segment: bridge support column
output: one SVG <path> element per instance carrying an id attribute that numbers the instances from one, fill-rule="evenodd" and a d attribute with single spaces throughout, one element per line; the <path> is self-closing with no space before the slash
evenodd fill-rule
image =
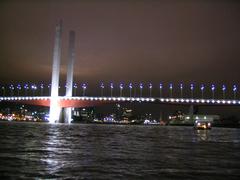
<path id="1" fill-rule="evenodd" d="M 198 106 L 195 106 L 191 104 L 189 108 L 189 114 L 192 121 L 194 120 L 193 117 L 193 115 L 198 113 Z"/>
<path id="2" fill-rule="evenodd" d="M 72 97 L 73 78 L 74 63 L 75 57 L 75 33 L 74 31 L 70 31 L 69 36 L 69 49 L 68 60 L 69 58 L 67 73 L 66 91 L 66 96 L 71 97 Z M 64 108 L 64 123 L 71 123 L 72 119 L 72 108 L 70 107 L 66 107 L 68 108 Z"/>
<path id="3" fill-rule="evenodd" d="M 59 120 L 61 109 L 60 105 L 59 107 L 58 96 L 59 81 L 60 67 L 61 49 L 61 44 L 62 26 L 62 22 L 60 21 L 58 25 L 56 27 L 55 41 L 54 46 L 53 58 L 52 73 L 51 92 L 50 108 L 49 119 L 50 123 L 54 123 L 59 121 Z"/>

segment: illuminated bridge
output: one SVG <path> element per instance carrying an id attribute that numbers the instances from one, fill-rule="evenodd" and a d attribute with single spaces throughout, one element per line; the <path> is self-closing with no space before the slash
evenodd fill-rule
<path id="1" fill-rule="evenodd" d="M 220 105 L 231 106 L 240 105 L 240 100 L 224 99 L 208 99 L 174 98 L 165 98 L 143 97 L 81 97 L 73 97 L 59 96 L 57 99 L 58 104 L 61 108 L 72 107 L 92 107 L 107 104 L 113 103 L 136 102 L 150 103 L 163 104 L 184 105 L 194 105 L 207 106 L 212 105 L 216 106 Z M 0 97 L 0 101 L 5 101 L 22 103 L 25 104 L 43 106 L 50 107 L 50 103 L 51 97 L 49 96 L 36 96 L 22 97 L 18 97 L 14 96 L 16 97 Z"/>
<path id="2" fill-rule="evenodd" d="M 70 123 L 72 119 L 72 107 L 91 107 L 118 102 L 133 102 L 166 104 L 198 106 L 202 105 L 205 106 L 221 105 L 230 106 L 240 105 L 240 100 L 237 100 L 237 84 L 231 84 L 231 88 L 227 88 L 225 84 L 224 84 L 217 90 L 215 85 L 213 84 L 206 86 L 202 84 L 197 87 L 193 82 L 187 86 L 181 83 L 175 87 L 173 83 L 163 85 L 162 83 L 156 86 L 151 83 L 146 84 L 142 83 L 130 83 L 126 84 L 120 83 L 116 86 L 112 83 L 107 86 L 101 81 L 99 88 L 94 88 L 95 95 L 91 96 L 87 92 L 87 83 L 83 83 L 79 86 L 75 83 L 73 83 L 73 76 L 75 56 L 75 32 L 70 30 L 69 35 L 68 63 L 66 84 L 62 90 L 59 85 L 61 52 L 62 28 L 62 22 L 57 23 L 55 37 L 53 52 L 52 77 L 51 84 L 46 85 L 42 84 L 14 84 L 0 85 L 0 102 L 14 102 L 26 104 L 51 107 L 49 109 L 49 122 L 52 123 L 58 122 L 60 117 L 61 111 L 64 110 L 64 122 Z M 99 90 L 99 95 L 96 95 L 96 90 Z M 64 95 L 59 95 L 61 91 L 64 92 Z M 81 93 L 77 92 L 80 88 Z M 159 95 L 155 95 L 157 91 Z M 108 90 L 108 96 L 106 93 Z M 176 96 L 176 91 L 178 92 Z"/>

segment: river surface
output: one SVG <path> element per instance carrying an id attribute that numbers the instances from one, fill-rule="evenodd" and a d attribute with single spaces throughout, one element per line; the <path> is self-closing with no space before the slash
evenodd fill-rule
<path id="1" fill-rule="evenodd" d="M 240 129 L 214 128 L 208 131 L 204 130 L 195 130 L 191 127 L 186 127 L 129 125 L 105 125 L 83 124 L 73 124 L 69 125 L 61 124 L 22 123 L 12 122 L 0 122 L 0 175 L 1 179 L 9 178 L 16 179 L 31 179 L 35 178 L 46 179 L 100 179 L 104 180 L 111 179 L 196 179 L 240 179 Z"/>

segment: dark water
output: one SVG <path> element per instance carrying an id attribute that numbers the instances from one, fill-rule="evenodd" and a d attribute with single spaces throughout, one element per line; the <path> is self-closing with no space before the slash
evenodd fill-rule
<path id="1" fill-rule="evenodd" d="M 46 179 L 65 179 L 69 178 L 76 179 L 163 179 L 240 179 L 240 129 L 234 129 L 214 128 L 209 131 L 197 131 L 190 127 L 168 127 L 146 126 L 103 125 L 92 125 L 76 124 L 72 125 L 54 124 L 56 125 L 45 124 L 2 122 L 0 124 L 0 173 L 1 179 L 9 177 L 16 178 L 31 179 L 35 178 Z"/>

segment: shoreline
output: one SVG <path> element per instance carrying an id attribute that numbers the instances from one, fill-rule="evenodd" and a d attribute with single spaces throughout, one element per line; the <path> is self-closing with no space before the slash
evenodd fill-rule
<path id="1" fill-rule="evenodd" d="M 140 124 L 134 123 L 98 123 L 100 122 L 96 123 L 92 122 L 91 123 L 85 122 L 73 122 L 70 124 L 87 124 L 104 125 L 128 125 L 133 126 L 137 125 L 146 126 L 162 126 L 160 127 L 169 126 L 177 126 L 194 127 L 194 125 L 192 124 L 173 124 L 175 125 L 171 124 L 166 125 L 154 124 L 144 124 L 138 123 Z M 35 123 L 40 124 L 38 123 L 45 124 L 49 124 L 49 122 L 43 121 L 19 121 L 11 120 L 13 121 L 5 120 L 1 119 L 0 122 L 8 122 L 12 123 L 10 122 L 23 123 Z M 213 123 L 212 127 L 223 128 L 234 128 L 239 129 L 240 127 L 240 125 L 234 125 L 230 124 L 228 125 L 216 124 L 214 125 Z M 59 124 L 65 124 L 63 123 L 56 123 Z"/>

